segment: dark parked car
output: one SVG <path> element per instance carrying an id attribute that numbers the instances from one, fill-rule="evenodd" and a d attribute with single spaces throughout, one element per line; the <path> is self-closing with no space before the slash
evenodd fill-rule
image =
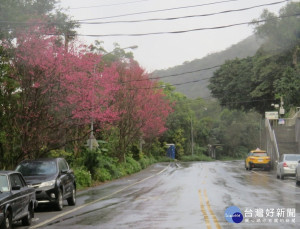
<path id="1" fill-rule="evenodd" d="M 12 228 L 12 222 L 22 220 L 22 224 L 25 226 L 29 226 L 34 216 L 34 209 L 37 205 L 34 188 L 28 187 L 23 177 L 19 172 L 11 171 L 0 171 L 0 229 L 8 229 Z"/>
<path id="2" fill-rule="evenodd" d="M 33 186 L 36 190 L 36 198 L 39 204 L 47 203 L 54 204 L 58 211 L 63 209 L 63 200 L 66 199 L 69 205 L 76 205 L 76 183 L 74 174 L 65 159 L 61 158 L 47 158 L 45 159 L 27 160 L 23 161 L 17 166 L 16 171 L 22 173 L 25 179 L 28 184 Z"/>

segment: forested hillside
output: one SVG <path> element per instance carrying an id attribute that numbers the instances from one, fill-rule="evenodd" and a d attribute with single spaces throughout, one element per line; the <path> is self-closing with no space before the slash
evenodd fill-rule
<path id="1" fill-rule="evenodd" d="M 217 53 L 211 54 L 201 59 L 196 59 L 190 62 L 186 62 L 181 65 L 176 66 L 165 70 L 158 70 L 153 72 L 153 75 L 158 76 L 166 76 L 173 75 L 170 77 L 166 77 L 161 80 L 176 86 L 176 90 L 184 94 L 190 98 L 196 98 L 200 97 L 205 98 L 210 96 L 210 92 L 208 88 L 208 78 L 212 77 L 214 71 L 219 68 L 214 68 L 207 70 L 201 71 L 197 71 L 199 70 L 221 65 L 227 60 L 238 58 L 243 58 L 249 56 L 253 56 L 258 49 L 262 45 L 262 40 L 253 35 L 223 51 Z M 186 83 L 184 82 L 194 81 L 201 80 L 198 82 Z M 192 72 L 194 73 L 183 74 L 179 74 L 186 72 Z"/>

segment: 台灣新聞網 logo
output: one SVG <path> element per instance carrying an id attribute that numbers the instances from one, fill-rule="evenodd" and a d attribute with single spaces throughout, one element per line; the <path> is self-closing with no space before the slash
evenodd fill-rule
<path id="1" fill-rule="evenodd" d="M 234 206 L 230 206 L 232 207 L 228 207 L 225 211 L 225 218 L 228 222 L 233 223 L 241 223 L 243 220 L 243 215 L 241 211 L 238 207 Z"/>

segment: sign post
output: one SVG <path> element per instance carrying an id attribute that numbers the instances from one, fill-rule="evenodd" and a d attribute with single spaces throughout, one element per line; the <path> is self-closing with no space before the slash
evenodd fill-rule
<path id="1" fill-rule="evenodd" d="M 265 118 L 271 120 L 278 120 L 279 115 L 278 117 L 278 111 L 267 111 L 269 112 L 265 112 Z"/>

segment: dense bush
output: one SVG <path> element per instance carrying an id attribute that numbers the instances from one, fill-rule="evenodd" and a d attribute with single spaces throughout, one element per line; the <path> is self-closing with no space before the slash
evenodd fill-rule
<path id="1" fill-rule="evenodd" d="M 158 161 L 153 157 L 152 156 L 148 157 L 143 156 L 139 161 L 140 164 L 142 169 L 144 169 L 148 167 L 150 165 Z"/>
<path id="2" fill-rule="evenodd" d="M 126 171 L 127 174 L 131 174 L 139 171 L 142 169 L 141 166 L 138 161 L 134 160 L 131 155 L 130 156 L 126 156 L 126 162 L 124 164 Z"/>
<path id="3" fill-rule="evenodd" d="M 83 187 L 90 187 L 92 183 L 92 180 L 91 173 L 83 167 L 79 167 L 74 169 L 74 173 L 76 178 L 77 189 L 78 187 L 79 189 Z"/>
<path id="4" fill-rule="evenodd" d="M 113 178 L 111 174 L 107 169 L 103 168 L 99 168 L 95 170 L 95 173 L 93 177 L 95 180 L 103 182 L 106 181 L 111 180 Z"/>
<path id="5" fill-rule="evenodd" d="M 203 154 L 193 154 L 195 155 L 183 156 L 182 156 L 181 160 L 184 161 L 213 161 L 213 159 L 212 158 L 207 156 Z"/>

